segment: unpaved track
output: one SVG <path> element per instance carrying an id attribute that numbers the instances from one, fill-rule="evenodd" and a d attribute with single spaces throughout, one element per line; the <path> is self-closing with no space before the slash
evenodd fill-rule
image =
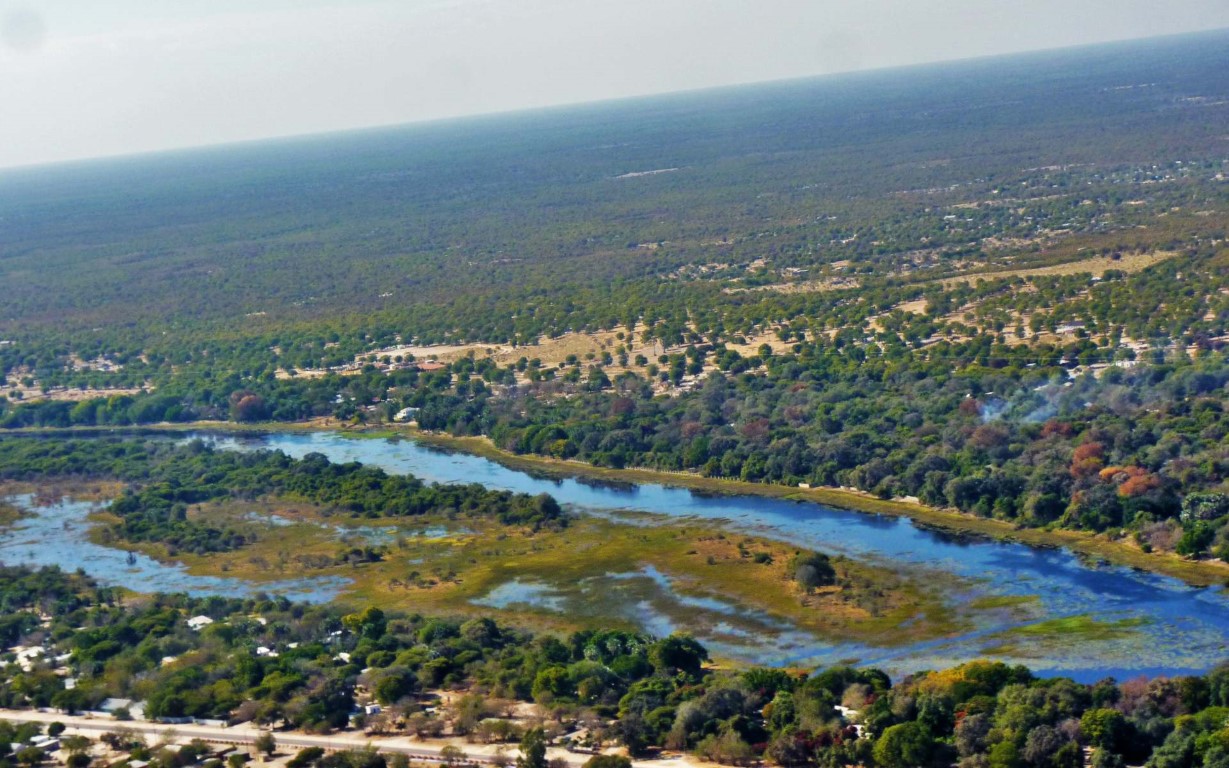
<path id="1" fill-rule="evenodd" d="M 0 719 L 12 722 L 63 723 L 68 730 L 95 737 L 107 732 L 124 729 L 143 736 L 158 738 L 170 736 L 177 741 L 201 740 L 210 743 L 243 746 L 251 746 L 264 731 L 249 726 L 221 727 L 190 724 L 167 724 L 106 719 L 86 716 L 71 716 L 50 712 L 0 709 Z M 404 738 L 368 738 L 346 734 L 325 736 L 290 732 L 273 732 L 279 750 L 319 747 L 329 751 L 356 749 L 374 745 L 380 752 L 405 754 L 411 758 L 442 762 L 442 750 L 447 744 L 434 745 L 414 743 Z M 493 764 L 495 747 L 486 745 L 466 745 L 461 748 L 466 754 L 465 764 Z M 551 750 L 550 757 L 562 757 L 573 765 L 581 765 L 589 757 L 570 754 L 562 750 Z M 515 751 L 509 750 L 510 757 Z"/>
<path id="2" fill-rule="evenodd" d="M 72 716 L 53 712 L 0 709 L 0 720 L 49 724 L 53 722 L 63 723 L 68 731 L 96 738 L 103 733 L 123 729 L 148 737 L 160 738 L 173 737 L 176 742 L 198 739 L 207 743 L 242 746 L 251 746 L 264 731 L 251 726 L 220 727 L 189 724 L 169 724 L 118 720 L 88 716 Z M 417 760 L 443 763 L 442 751 L 447 746 L 457 746 L 467 755 L 462 765 L 491 765 L 496 763 L 495 755 L 501 746 L 438 742 L 424 744 L 405 737 L 365 737 L 360 735 L 344 734 L 327 736 L 290 732 L 275 732 L 274 736 L 279 750 L 319 747 L 328 751 L 359 749 L 371 746 L 383 753 L 400 753 Z M 708 764 L 701 763 L 684 755 L 655 760 L 633 762 L 634 768 L 709 768 Z M 572 753 L 558 748 L 550 748 L 547 758 L 563 758 L 569 765 L 578 768 L 592 756 Z M 511 760 L 518 754 L 515 746 L 505 747 L 506 758 Z"/>

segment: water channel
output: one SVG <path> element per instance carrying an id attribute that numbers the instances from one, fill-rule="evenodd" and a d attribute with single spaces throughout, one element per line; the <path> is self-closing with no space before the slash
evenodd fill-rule
<path id="1" fill-rule="evenodd" d="M 336 462 L 356 461 L 439 483 L 480 483 L 488 487 L 526 493 L 547 492 L 578 513 L 612 516 L 633 512 L 718 522 L 733 530 L 788 541 L 802 547 L 878 562 L 915 575 L 942 573 L 961 585 L 952 602 L 1020 602 L 1031 606 L 1027 621 L 1009 610 L 981 612 L 975 628 L 941 640 L 882 648 L 855 644 L 834 645 L 764 615 L 744 617 L 765 627 L 765 634 L 736 640 L 747 631 L 722 619 L 737 616 L 741 607 L 715 600 L 702 604 L 711 627 L 679 626 L 655 606 L 646 589 L 669 596 L 670 582 L 665 575 L 629 562 L 628 573 L 610 574 L 598 584 L 566 589 L 547 583 L 508 582 L 477 602 L 492 607 L 529 606 L 537 610 L 584 616 L 618 615 L 635 621 L 656 634 L 677 629 L 692 631 L 726 655 L 782 664 L 818 664 L 850 659 L 896 671 L 942 667 L 988 653 L 1047 674 L 1065 674 L 1087 682 L 1111 675 L 1122 679 L 1141 674 L 1179 674 L 1203 671 L 1229 656 L 1229 600 L 1220 588 L 1195 588 L 1171 578 L 1086 560 L 1066 550 L 1033 548 L 1022 544 L 956 537 L 921 527 L 907 519 L 842 510 L 818 504 L 752 496 L 713 495 L 659 484 L 611 484 L 530 474 L 478 456 L 441 450 L 409 440 L 356 439 L 330 432 L 232 436 L 199 435 L 220 447 L 239 450 L 278 449 L 295 458 L 317 452 Z M 309 599 L 327 599 L 346 586 L 338 581 L 248 585 L 233 579 L 198 577 L 142 557 L 137 567 L 127 565 L 119 550 L 79 551 L 85 536 L 61 536 L 62 519 L 84 516 L 85 506 L 68 502 L 52 515 L 43 509 L 0 537 L 0 561 L 77 565 L 111 582 L 135 588 L 245 594 L 255 589 Z M 33 525 L 64 543 L 58 556 L 41 555 Z M 1036 628 L 1039 622 L 1053 622 L 1045 632 L 1018 632 L 1024 623 Z M 1090 620 L 1099 631 L 1086 632 Z"/>

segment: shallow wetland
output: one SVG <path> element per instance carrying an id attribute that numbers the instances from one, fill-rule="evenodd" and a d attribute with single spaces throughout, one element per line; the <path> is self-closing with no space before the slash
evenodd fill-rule
<path id="1" fill-rule="evenodd" d="M 63 501 L 41 506 L 29 494 L 9 499 L 27 513 L 0 536 L 0 555 L 7 561 L 83 568 L 105 581 L 140 591 L 160 590 L 237 595 L 263 591 L 297 598 L 375 601 L 415 610 L 472 614 L 497 611 L 509 619 L 544 628 L 565 629 L 611 621 L 659 634 L 690 631 L 727 660 L 805 666 L 847 661 L 874 664 L 896 672 L 945 666 L 978 654 L 1027 664 L 1040 671 L 1083 679 L 1205 669 L 1224 653 L 1229 632 L 1229 604 L 1220 588 L 1192 587 L 1176 579 L 1107 563 L 1067 551 L 943 532 L 898 516 L 854 512 L 798 500 L 715 494 L 662 485 L 545 476 L 507 467 L 485 457 L 443 450 L 408 439 L 363 439 L 324 431 L 270 434 L 197 434 L 222 449 L 277 449 L 297 458 L 317 451 L 335 462 L 358 461 L 440 483 L 475 482 L 494 489 L 551 494 L 576 514 L 575 522 L 563 531 L 515 532 L 457 515 L 397 521 L 356 520 L 295 505 L 261 502 L 240 509 L 202 508 L 197 514 L 238 515 L 257 532 L 257 542 L 236 552 L 204 557 L 142 549 L 131 564 L 124 550 L 102 545 L 90 527 L 103 525 L 97 502 Z M 789 582 L 785 563 L 802 549 L 827 553 L 838 566 L 842 587 L 806 596 Z M 385 546 L 382 563 L 325 563 L 343 546 Z"/>

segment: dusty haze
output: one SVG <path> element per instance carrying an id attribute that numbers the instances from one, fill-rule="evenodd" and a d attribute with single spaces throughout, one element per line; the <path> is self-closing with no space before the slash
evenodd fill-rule
<path id="1" fill-rule="evenodd" d="M 355 0 L 163 1 L 153 0 L 0 0 L 0 167 L 289 135 L 994 54 L 1217 28 L 1229 26 L 1229 2 L 1222 0 L 1044 0 L 1010 3 L 993 0 L 740 0 Z"/>

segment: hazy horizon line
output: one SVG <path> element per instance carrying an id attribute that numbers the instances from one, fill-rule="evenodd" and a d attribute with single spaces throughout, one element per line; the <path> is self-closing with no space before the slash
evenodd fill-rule
<path id="1" fill-rule="evenodd" d="M 1130 37 L 1092 43 L 1031 49 L 1004 53 L 931 60 L 909 64 L 859 68 L 781 78 L 733 82 L 696 88 L 645 92 L 629 95 L 580 101 L 569 101 L 502 110 L 467 112 L 412 120 L 360 125 L 335 130 L 294 132 L 201 144 L 186 144 L 132 152 L 119 152 L 0 166 L 0 174 L 147 158 L 263 144 L 346 136 L 353 134 L 440 125 L 505 117 L 529 115 L 658 99 L 832 79 L 861 74 L 906 72 L 981 62 L 1027 58 L 1069 52 L 1102 49 L 1134 44 L 1229 34 L 1229 26 L 1206 30 L 1140 37 Z"/>

